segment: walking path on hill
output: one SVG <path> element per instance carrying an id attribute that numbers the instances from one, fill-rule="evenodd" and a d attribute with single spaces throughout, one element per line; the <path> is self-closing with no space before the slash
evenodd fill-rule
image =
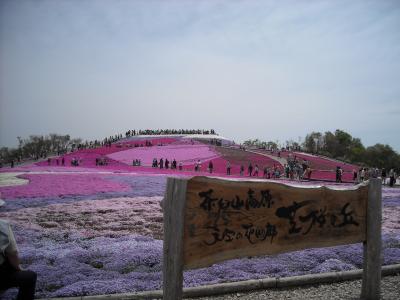
<path id="1" fill-rule="evenodd" d="M 286 164 L 287 164 L 287 159 L 282 157 L 278 157 L 268 154 L 260 152 L 259 152 L 252 150 L 247 150 L 245 151 L 249 152 L 265 156 L 278 162 L 283 166 Z"/>
<path id="2" fill-rule="evenodd" d="M 348 165 L 352 166 L 357 167 L 357 166 L 347 162 L 333 158 L 331 158 L 327 156 L 316 154 L 312 154 L 304 152 L 294 152 L 292 153 L 297 153 L 301 155 L 304 155 L 310 157 L 315 157 L 323 159 L 334 162 L 340 164 Z"/>

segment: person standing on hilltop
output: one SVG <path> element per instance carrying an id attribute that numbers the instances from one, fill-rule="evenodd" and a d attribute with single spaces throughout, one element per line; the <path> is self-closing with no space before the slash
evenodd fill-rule
<path id="1" fill-rule="evenodd" d="M 340 172 L 340 168 L 338 165 L 336 168 L 336 183 L 340 182 L 339 181 Z"/>
<path id="2" fill-rule="evenodd" d="M 391 170 L 390 168 L 389 175 L 389 186 L 392 187 L 394 186 L 395 180 L 395 173 L 393 167 Z"/>
<path id="3" fill-rule="evenodd" d="M 254 176 L 258 177 L 259 175 L 259 168 L 257 164 L 256 163 L 254 170 Z"/>
<path id="4" fill-rule="evenodd" d="M 244 174 L 244 168 L 243 163 L 240 167 L 240 176 L 243 176 Z"/>
<path id="5" fill-rule="evenodd" d="M 386 174 L 386 169 L 384 168 L 382 168 L 381 173 L 382 184 L 385 185 L 386 181 L 387 173 Z"/>
<path id="6" fill-rule="evenodd" d="M 358 173 L 354 168 L 353 170 L 353 182 L 356 183 L 357 181 Z"/>
<path id="7" fill-rule="evenodd" d="M 308 179 L 311 179 L 312 170 L 310 166 L 308 166 L 307 171 Z"/>
<path id="8" fill-rule="evenodd" d="M 164 165 L 164 163 L 163 158 L 160 158 L 160 162 L 159 163 L 160 169 L 163 169 Z"/>
<path id="9" fill-rule="evenodd" d="M 165 160 L 165 168 L 168 169 L 169 167 L 169 162 L 167 158 Z"/>
<path id="10" fill-rule="evenodd" d="M 177 163 L 174 157 L 172 164 L 172 169 L 176 169 L 177 167 Z"/>
<path id="11" fill-rule="evenodd" d="M 365 168 L 362 168 L 360 174 L 360 182 L 363 182 L 365 178 Z"/>
<path id="12" fill-rule="evenodd" d="M 227 168 L 226 166 L 227 170 L 227 175 L 230 175 L 231 173 L 231 165 L 229 161 L 227 161 Z"/>
<path id="13" fill-rule="evenodd" d="M 209 168 L 209 173 L 212 173 L 213 171 L 213 164 L 211 160 L 209 163 L 208 170 Z"/>
<path id="14" fill-rule="evenodd" d="M 252 176 L 253 167 L 250 161 L 248 168 L 248 176 Z"/>
<path id="15" fill-rule="evenodd" d="M 263 170 L 263 178 L 267 178 L 268 171 L 268 167 L 266 165 Z"/>

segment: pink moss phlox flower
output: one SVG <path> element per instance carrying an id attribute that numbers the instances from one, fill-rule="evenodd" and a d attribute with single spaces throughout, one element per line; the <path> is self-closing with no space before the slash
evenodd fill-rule
<path id="1" fill-rule="evenodd" d="M 55 197 L 69 195 L 88 195 L 96 193 L 101 193 L 113 191 L 128 191 L 131 189 L 128 185 L 109 180 L 106 180 L 104 175 L 86 174 L 24 174 L 19 177 L 29 180 L 29 184 L 17 187 L 13 186 L 0 187 L 0 191 L 4 199 L 10 198 L 37 197 L 41 197 L 45 196 L 50 197 Z"/>
<path id="2" fill-rule="evenodd" d="M 155 158 L 159 161 L 162 157 L 164 161 L 168 159 L 171 163 L 174 158 L 177 162 L 181 162 L 185 165 L 189 165 L 192 164 L 198 160 L 202 161 L 218 157 L 219 155 L 212 150 L 209 146 L 201 144 L 202 145 L 194 144 L 196 145 L 186 144 L 170 144 L 172 145 L 147 147 L 139 147 L 109 154 L 108 157 L 114 160 L 130 165 L 134 159 L 140 159 L 143 166 L 151 166 L 154 158 Z"/>

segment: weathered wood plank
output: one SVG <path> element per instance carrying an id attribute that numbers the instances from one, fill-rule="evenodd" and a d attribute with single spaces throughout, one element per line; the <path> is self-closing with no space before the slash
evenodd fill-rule
<path id="1" fill-rule="evenodd" d="M 177 300 L 182 299 L 183 273 L 183 232 L 184 212 L 186 197 L 186 190 L 187 180 L 174 178 L 168 178 L 166 193 L 163 206 L 164 212 L 164 233 L 163 256 L 163 299 L 172 300 Z"/>
<path id="2" fill-rule="evenodd" d="M 279 183 L 254 181 L 232 181 L 202 177 L 196 177 L 189 180 L 187 184 L 185 218 L 184 224 L 183 261 L 185 268 L 192 268 L 208 266 L 216 262 L 240 257 L 272 254 L 314 247 L 322 247 L 366 241 L 366 204 L 368 197 L 368 187 L 364 185 L 344 190 L 334 190 L 323 187 L 316 188 L 304 187 L 294 187 Z"/>
<path id="3" fill-rule="evenodd" d="M 361 298 L 364 299 L 371 300 L 380 299 L 381 271 L 382 258 L 381 253 L 381 226 L 382 218 L 381 179 L 370 179 L 367 215 L 367 233 L 366 240 L 364 243 L 364 255 L 363 274 Z"/>

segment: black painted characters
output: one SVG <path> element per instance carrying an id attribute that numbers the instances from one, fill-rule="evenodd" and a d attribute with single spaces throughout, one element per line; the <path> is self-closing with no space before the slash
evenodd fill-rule
<path id="1" fill-rule="evenodd" d="M 200 192 L 198 194 L 203 200 L 200 207 L 207 211 L 211 211 L 215 208 L 219 210 L 226 210 L 230 208 L 236 210 L 240 210 L 243 208 L 247 210 L 260 208 L 262 207 L 266 207 L 270 208 L 273 203 L 271 195 L 269 190 L 264 190 L 260 191 L 260 201 L 255 196 L 255 192 L 250 188 L 247 193 L 248 197 L 245 199 L 240 199 L 240 197 L 236 195 L 234 199 L 228 200 L 221 198 L 212 198 L 213 189 L 209 189 L 208 191 Z"/>
<path id="2" fill-rule="evenodd" d="M 290 226 L 287 234 L 293 234 L 300 233 L 304 227 L 299 225 L 308 224 L 308 228 L 303 231 L 303 235 L 307 235 L 316 224 L 320 228 L 324 227 L 325 225 L 333 227 L 341 227 L 349 225 L 359 226 L 359 223 L 354 220 L 353 212 L 352 210 L 348 211 L 350 203 L 346 203 L 341 209 L 339 213 L 328 212 L 326 207 L 322 208 L 312 209 L 305 215 L 301 215 L 296 219 L 296 214 L 297 210 L 314 202 L 309 200 L 298 203 L 294 201 L 292 205 L 285 207 L 281 207 L 276 210 L 276 214 L 279 218 L 283 218 L 288 219 Z M 328 224 L 327 220 L 331 221 Z"/>
<path id="3" fill-rule="evenodd" d="M 261 190 L 258 195 L 254 190 L 250 189 L 248 190 L 246 199 L 241 199 L 237 194 L 233 199 L 229 200 L 223 198 L 213 197 L 213 189 L 209 189 L 209 190 L 197 193 L 202 200 L 200 207 L 207 212 L 209 221 L 205 227 L 211 231 L 211 239 L 203 242 L 208 245 L 213 245 L 219 242 L 231 242 L 235 240 L 246 239 L 252 244 L 256 243 L 258 241 L 263 241 L 270 237 L 271 244 L 277 233 L 276 226 L 268 222 L 262 226 L 249 223 L 244 223 L 240 225 L 240 229 L 236 231 L 228 227 L 231 221 L 230 214 L 235 214 L 242 210 L 251 211 L 249 210 L 264 208 L 271 208 L 274 203 L 269 190 Z"/>
<path id="4" fill-rule="evenodd" d="M 296 226 L 296 220 L 295 222 L 296 214 L 297 210 L 298 210 L 304 206 L 308 205 L 311 201 L 303 201 L 299 203 L 295 202 L 294 200 L 293 204 L 287 207 L 281 207 L 277 209 L 275 215 L 281 218 L 283 218 L 288 219 L 290 225 L 289 234 L 296 233 L 300 232 L 301 228 Z"/>
<path id="5" fill-rule="evenodd" d="M 202 226 L 211 236 L 202 242 L 210 246 L 221 242 L 230 243 L 236 240 L 246 240 L 251 244 L 267 241 L 271 244 L 278 235 L 279 229 L 282 235 L 307 235 L 316 228 L 337 228 L 347 226 L 359 226 L 359 224 L 355 219 L 354 211 L 350 207 L 350 203 L 344 204 L 341 208 L 336 211 L 331 211 L 325 206 L 319 207 L 319 201 L 314 200 L 294 201 L 289 206 L 281 206 L 277 208 L 269 213 L 257 213 L 253 214 L 254 210 L 263 209 L 267 211 L 274 208 L 272 207 L 281 200 L 274 199 L 269 189 L 255 191 L 249 187 L 245 198 L 235 195 L 229 199 L 214 195 L 214 189 L 209 189 L 198 193 L 200 200 L 199 206 L 207 215 L 207 221 Z M 196 229 L 193 224 L 190 228 L 190 235 L 194 237 Z M 286 219 L 290 226 L 282 226 L 282 222 L 278 219 Z M 279 228 L 276 224 L 281 224 Z"/>

